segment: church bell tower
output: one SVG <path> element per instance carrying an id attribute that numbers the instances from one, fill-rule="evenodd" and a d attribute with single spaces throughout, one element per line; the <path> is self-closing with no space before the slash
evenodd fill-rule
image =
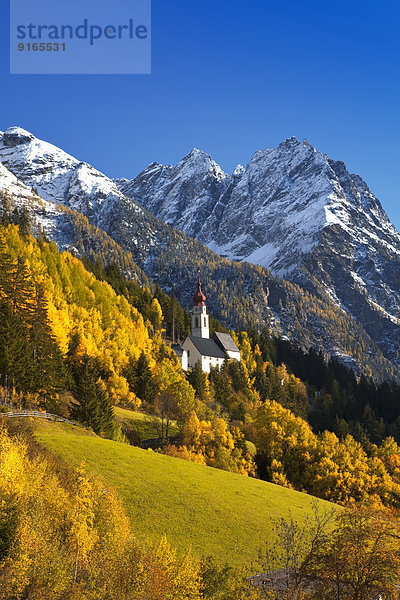
<path id="1" fill-rule="evenodd" d="M 199 270 L 198 276 L 197 287 L 197 291 L 193 299 L 194 305 L 192 311 L 192 336 L 197 337 L 209 339 L 209 318 L 206 307 L 205 302 L 206 298 L 201 289 L 200 272 Z"/>

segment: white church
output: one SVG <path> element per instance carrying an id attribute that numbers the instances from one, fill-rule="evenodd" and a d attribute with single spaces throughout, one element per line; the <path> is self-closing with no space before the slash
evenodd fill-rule
<path id="1" fill-rule="evenodd" d="M 181 345 L 175 344 L 172 347 L 175 351 L 184 370 L 192 369 L 199 360 L 203 371 L 210 372 L 210 367 L 222 366 L 227 359 L 241 360 L 241 354 L 231 335 L 219 332 L 215 332 L 212 339 L 210 339 L 209 330 L 209 318 L 205 303 L 206 298 L 201 289 L 200 274 L 198 274 L 197 291 L 193 299 L 194 305 L 192 311 L 192 332 Z"/>

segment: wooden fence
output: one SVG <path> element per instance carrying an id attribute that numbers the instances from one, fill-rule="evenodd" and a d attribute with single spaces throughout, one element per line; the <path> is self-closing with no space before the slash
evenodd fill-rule
<path id="1" fill-rule="evenodd" d="M 10 418 L 31 417 L 36 418 L 42 418 L 53 421 L 62 422 L 68 423 L 77 426 L 82 426 L 77 423 L 61 416 L 49 413 L 45 413 L 40 411 L 18 410 L 14 410 L 16 411 L 12 411 L 4 413 L 0 413 L 0 417 L 3 418 L 5 417 Z"/>

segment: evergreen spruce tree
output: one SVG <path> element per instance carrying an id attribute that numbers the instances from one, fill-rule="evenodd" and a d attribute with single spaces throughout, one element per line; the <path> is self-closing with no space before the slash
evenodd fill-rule
<path id="1" fill-rule="evenodd" d="M 229 407 L 232 391 L 229 379 L 226 373 L 226 369 L 213 368 L 211 370 L 210 377 L 213 384 L 214 396 L 215 401 L 221 404 L 227 408 Z"/>
<path id="2" fill-rule="evenodd" d="M 10 200 L 6 192 L 1 192 L 0 213 L 0 224 L 5 225 L 7 225 L 11 223 L 11 205 Z"/>
<path id="3" fill-rule="evenodd" d="M 188 372 L 188 379 L 190 383 L 194 389 L 198 398 L 202 399 L 206 399 L 208 389 L 207 382 L 207 375 L 202 369 L 200 361 L 198 361 L 192 370 Z"/>
<path id="4" fill-rule="evenodd" d="M 23 259 L 19 258 L 14 262 L 8 254 L 0 251 L 0 283 L 3 293 L 2 295 L 6 297 L 11 307 L 12 314 L 19 316 L 26 324 L 29 320 L 29 316 L 33 294 L 33 286 L 30 274 Z"/>
<path id="5" fill-rule="evenodd" d="M 12 312 L 10 304 L 5 298 L 0 301 L 0 383 L 5 389 L 8 397 L 14 388 L 18 391 L 23 390 L 28 390 L 32 380 L 32 372 L 30 358 L 30 349 L 28 341 L 28 331 L 24 322 Z"/>
<path id="6" fill-rule="evenodd" d="M 10 256 L 6 253 L 4 243 L 0 243 L 0 370 L 1 384 L 9 391 L 15 388 L 19 390 L 29 390 L 32 382 L 32 364 L 30 360 L 29 327 L 29 321 L 31 313 L 32 289 L 32 284 L 28 270 L 22 260 L 13 261 Z"/>
<path id="7" fill-rule="evenodd" d="M 95 433 L 111 435 L 113 428 L 114 415 L 112 406 L 110 400 L 99 375 L 99 371 L 95 361 L 86 355 L 82 360 L 81 364 L 73 369 L 74 373 L 74 381 L 73 392 L 76 403 L 72 411 L 73 418 L 86 425 L 92 428 Z"/>
<path id="8" fill-rule="evenodd" d="M 30 217 L 28 211 L 26 207 L 20 208 L 15 208 L 12 214 L 12 221 L 14 224 L 19 226 L 19 230 L 21 235 L 24 239 L 27 239 L 31 233 L 31 222 Z"/>
<path id="9" fill-rule="evenodd" d="M 31 317 L 30 337 L 32 369 L 32 391 L 41 392 L 44 399 L 51 401 L 59 390 L 64 387 L 65 379 L 65 371 L 63 359 L 61 352 L 52 334 L 50 323 L 48 317 L 48 306 L 44 291 L 42 286 L 36 285 L 32 304 Z"/>
<path id="10" fill-rule="evenodd" d="M 268 380 L 264 371 L 261 365 L 257 367 L 255 373 L 254 388 L 259 392 L 261 401 L 265 401 L 268 397 L 269 388 L 268 384 Z"/>
<path id="11" fill-rule="evenodd" d="M 127 379 L 130 387 L 139 398 L 143 401 L 152 404 L 157 394 L 157 388 L 145 353 L 142 351 L 136 362 L 130 361 L 126 374 Z"/>
<path id="12" fill-rule="evenodd" d="M 96 384 L 97 388 L 98 407 L 99 421 L 99 428 L 100 432 L 108 437 L 112 437 L 113 432 L 115 427 L 114 414 L 114 410 L 108 394 L 104 386 L 103 382 L 99 379 Z"/>

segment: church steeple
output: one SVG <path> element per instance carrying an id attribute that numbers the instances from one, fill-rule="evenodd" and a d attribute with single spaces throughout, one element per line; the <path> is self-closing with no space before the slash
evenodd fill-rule
<path id="1" fill-rule="evenodd" d="M 197 291 L 193 298 L 194 305 L 192 311 L 192 336 L 199 337 L 209 339 L 209 317 L 207 313 L 205 302 L 206 298 L 204 294 L 201 289 L 200 270 L 198 272 Z"/>
<path id="2" fill-rule="evenodd" d="M 193 296 L 193 301 L 195 306 L 205 306 L 205 302 L 206 298 L 201 289 L 200 270 L 199 268 L 198 272 L 197 291 L 194 297 Z"/>

